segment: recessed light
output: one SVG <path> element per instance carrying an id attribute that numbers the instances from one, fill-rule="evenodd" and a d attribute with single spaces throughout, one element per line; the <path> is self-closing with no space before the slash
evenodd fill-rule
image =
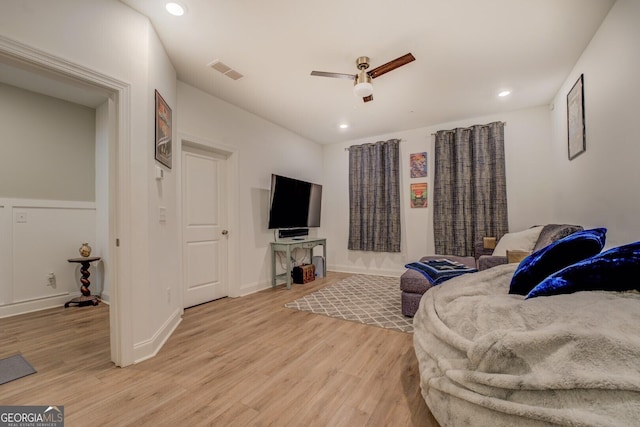
<path id="1" fill-rule="evenodd" d="M 346 129 L 350 126 L 347 124 L 343 124 L 345 123 L 339 125 L 340 130 L 341 129 Z"/>
<path id="2" fill-rule="evenodd" d="M 509 90 L 504 90 L 499 93 L 498 94 L 499 97 L 505 97 L 511 94 L 511 91 Z"/>
<path id="3" fill-rule="evenodd" d="M 174 2 L 168 2 L 165 7 L 167 11 L 171 14 L 175 16 L 180 16 L 184 15 L 185 11 L 185 7 L 178 3 Z"/>

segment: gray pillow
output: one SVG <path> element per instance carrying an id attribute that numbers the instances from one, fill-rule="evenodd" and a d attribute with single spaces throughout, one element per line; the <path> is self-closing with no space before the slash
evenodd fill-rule
<path id="1" fill-rule="evenodd" d="M 534 247 L 532 252 L 536 252 L 554 242 L 578 231 L 582 231 L 583 227 L 577 225 L 559 224 L 546 224 L 543 228 Z"/>

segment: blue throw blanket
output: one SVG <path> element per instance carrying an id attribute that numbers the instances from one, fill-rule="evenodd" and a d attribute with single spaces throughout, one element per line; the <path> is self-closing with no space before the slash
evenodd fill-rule
<path id="1" fill-rule="evenodd" d="M 406 268 L 412 269 L 418 271 L 424 275 L 427 280 L 434 285 L 437 285 L 445 281 L 463 274 L 468 273 L 477 272 L 477 268 L 471 268 L 461 263 L 445 259 L 440 259 L 436 260 L 430 260 L 423 262 L 413 262 L 405 265 Z"/>

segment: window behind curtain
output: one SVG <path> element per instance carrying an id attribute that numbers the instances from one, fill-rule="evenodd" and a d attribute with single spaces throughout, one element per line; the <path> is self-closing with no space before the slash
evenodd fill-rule
<path id="1" fill-rule="evenodd" d="M 348 249 L 353 250 L 384 252 L 400 252 L 401 233 L 400 220 L 399 149 L 400 140 L 396 139 L 349 147 L 349 187 L 350 215 Z"/>
<path id="2" fill-rule="evenodd" d="M 504 122 L 495 122 L 489 124 L 436 132 L 435 146 L 434 199 L 434 240 L 436 253 L 469 256 L 473 255 L 473 243 L 486 236 L 502 236 L 508 229 L 504 140 Z"/>

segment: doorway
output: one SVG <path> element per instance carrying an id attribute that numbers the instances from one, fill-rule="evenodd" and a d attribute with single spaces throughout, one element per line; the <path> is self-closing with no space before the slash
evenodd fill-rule
<path id="1" fill-rule="evenodd" d="M 183 153 L 189 153 L 188 156 L 203 156 L 197 163 L 202 160 L 203 164 L 207 164 L 206 158 L 216 159 L 217 165 L 222 167 L 216 172 L 223 174 L 218 181 L 224 187 L 221 191 L 224 196 L 219 203 L 219 208 L 225 212 L 220 213 L 226 220 L 226 227 L 218 228 L 219 236 L 224 238 L 226 247 L 226 259 L 221 266 L 226 277 L 226 285 L 221 286 L 224 290 L 224 296 L 235 297 L 243 295 L 239 285 L 240 280 L 239 261 L 240 216 L 238 192 L 239 166 L 237 149 L 220 143 L 214 140 L 187 134 L 179 133 L 178 138 L 177 151 L 181 153 L 179 157 L 178 174 L 179 183 L 178 210 L 180 229 L 180 241 L 182 256 L 182 270 L 181 274 L 183 294 L 188 286 L 186 277 L 188 262 L 183 261 L 186 256 L 185 246 L 186 242 L 185 231 L 186 220 L 184 207 L 187 202 L 185 193 Z M 187 303 L 186 294 L 183 299 L 183 307 L 189 307 L 192 303 Z M 227 230 L 226 234 L 222 234 L 223 230 Z M 212 179 L 204 178 L 205 182 Z M 210 170 L 208 174 L 214 174 Z M 203 283 L 207 281 L 200 279 Z"/>
<path id="2" fill-rule="evenodd" d="M 103 249 L 106 254 L 103 259 L 107 260 L 105 274 L 111 288 L 110 301 L 110 337 L 111 359 L 118 367 L 133 363 L 133 340 L 131 332 L 122 326 L 129 324 L 131 314 L 120 302 L 129 300 L 129 290 L 117 285 L 129 279 L 129 245 L 118 245 L 116 236 L 129 237 L 126 205 L 119 201 L 127 199 L 129 158 L 120 154 L 128 152 L 130 136 L 126 131 L 130 118 L 130 88 L 128 84 L 69 62 L 10 39 L 0 38 L 0 64 L 3 68 L 3 78 L 10 78 L 13 73 L 21 79 L 20 87 L 46 95 L 85 105 L 89 102 L 101 102 L 100 107 L 94 106 L 102 120 L 97 120 L 96 125 L 104 127 L 96 132 L 103 134 L 104 165 L 95 167 L 109 173 L 104 178 L 104 206 L 96 193 L 96 208 L 101 210 L 101 220 L 97 219 L 97 236 L 103 236 Z"/>
<path id="3" fill-rule="evenodd" d="M 183 307 L 186 308 L 228 296 L 228 276 L 227 272 L 228 252 L 227 189 L 227 156 L 214 150 L 207 150 L 184 144 L 182 152 L 182 237 L 183 279 Z"/>

